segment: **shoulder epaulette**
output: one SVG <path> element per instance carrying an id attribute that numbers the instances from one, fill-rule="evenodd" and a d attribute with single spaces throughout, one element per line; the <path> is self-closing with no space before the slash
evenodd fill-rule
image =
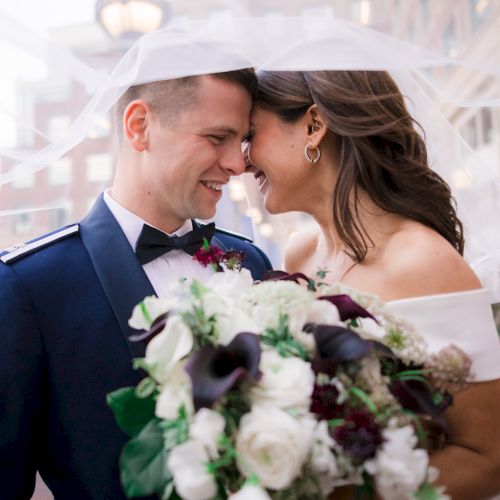
<path id="1" fill-rule="evenodd" d="M 67 227 L 31 242 L 27 243 L 18 243 L 4 250 L 5 253 L 0 257 L 0 260 L 7 264 L 13 263 L 18 260 L 30 254 L 35 251 L 45 247 L 55 242 L 65 238 L 79 231 L 79 225 L 75 224 Z"/>
<path id="2" fill-rule="evenodd" d="M 254 243 L 252 239 L 246 236 L 236 232 L 230 231 L 216 227 L 216 232 L 217 232 L 231 236 L 235 237 L 242 240 L 252 243 Z"/>

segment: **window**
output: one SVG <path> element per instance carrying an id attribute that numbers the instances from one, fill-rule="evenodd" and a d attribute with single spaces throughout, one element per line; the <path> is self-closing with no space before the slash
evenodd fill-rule
<path id="1" fill-rule="evenodd" d="M 50 228 L 57 228 L 65 225 L 69 223 L 72 215 L 72 205 L 67 203 L 67 206 L 59 207 L 49 210 L 50 224 Z"/>
<path id="2" fill-rule="evenodd" d="M 94 154 L 86 156 L 86 175 L 89 182 L 106 182 L 112 179 L 113 172 L 112 163 L 112 159 L 110 154 Z"/>
<path id="3" fill-rule="evenodd" d="M 371 16 L 371 7 L 370 0 L 357 0 L 351 4 L 351 19 L 356 22 L 360 22 L 361 24 L 368 25 L 370 24 Z"/>
<path id="4" fill-rule="evenodd" d="M 51 140 L 57 139 L 65 135 L 71 124 L 71 118 L 66 115 L 60 115 L 58 116 L 54 116 L 48 119 L 47 126 L 47 134 Z"/>
<path id="5" fill-rule="evenodd" d="M 72 177 L 72 159 L 67 157 L 63 157 L 58 160 L 52 165 L 48 168 L 48 180 L 50 185 L 54 186 L 58 186 L 70 184 Z"/>
<path id="6" fill-rule="evenodd" d="M 492 10 L 494 1 L 490 0 L 470 0 L 471 22 L 473 30 L 476 30 L 482 23 L 488 19 L 488 17 Z"/>
<path id="7" fill-rule="evenodd" d="M 109 118 L 110 117 L 100 116 L 99 117 L 95 117 L 89 129 L 88 136 L 91 139 L 99 139 L 109 137 L 111 132 L 111 122 Z"/>
<path id="8" fill-rule="evenodd" d="M 493 119 L 492 110 L 488 108 L 482 108 L 480 113 L 482 134 L 482 143 L 485 144 L 492 142 L 493 138 Z"/>
<path id="9" fill-rule="evenodd" d="M 446 55 L 453 57 L 457 55 L 457 39 L 455 21 L 452 17 L 444 33 L 443 38 L 443 47 Z"/>
<path id="10" fill-rule="evenodd" d="M 463 138 L 464 138 L 471 148 L 476 149 L 478 145 L 478 128 L 476 122 L 476 117 L 474 116 L 463 126 L 462 131 Z"/>
<path id="11" fill-rule="evenodd" d="M 15 176 L 13 180 L 12 184 L 15 189 L 23 189 L 32 188 L 35 183 L 35 176 L 34 172 L 30 171 L 29 168 L 25 171 L 19 171 Z"/>
<path id="12" fill-rule="evenodd" d="M 23 213 L 18 213 L 14 215 L 14 226 L 13 230 L 16 235 L 24 236 L 30 233 L 32 229 L 32 214 L 29 212 L 21 212 Z"/>

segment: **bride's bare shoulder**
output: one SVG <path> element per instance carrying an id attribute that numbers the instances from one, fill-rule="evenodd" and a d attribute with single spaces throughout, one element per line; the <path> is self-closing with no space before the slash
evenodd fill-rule
<path id="1" fill-rule="evenodd" d="M 297 232 L 291 235 L 284 249 L 284 267 L 286 271 L 290 273 L 303 271 L 307 262 L 315 253 L 317 246 L 320 232 L 319 228 L 312 227 Z"/>
<path id="2" fill-rule="evenodd" d="M 391 237 L 384 250 L 381 259 L 384 272 L 395 293 L 403 297 L 419 296 L 453 292 L 480 288 L 481 284 L 475 274 L 456 249 L 443 237 L 435 231 L 421 224 L 413 223 L 405 226 Z"/>

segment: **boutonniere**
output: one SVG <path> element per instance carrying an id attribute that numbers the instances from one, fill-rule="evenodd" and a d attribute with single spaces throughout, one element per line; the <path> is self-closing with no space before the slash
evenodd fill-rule
<path id="1" fill-rule="evenodd" d="M 205 238 L 203 245 L 192 258 L 205 267 L 211 266 L 214 271 L 219 272 L 226 270 L 237 270 L 241 269 L 244 256 L 244 252 L 236 250 L 223 251 L 218 247 L 209 243 Z"/>

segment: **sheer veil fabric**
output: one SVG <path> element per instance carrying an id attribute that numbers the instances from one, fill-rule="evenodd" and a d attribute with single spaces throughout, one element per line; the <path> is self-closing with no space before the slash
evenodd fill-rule
<path id="1" fill-rule="evenodd" d="M 162 29 L 142 37 L 125 54 L 111 73 L 107 76 L 75 58 L 61 55 L 57 48 L 36 39 L 22 26 L 13 27 L 13 21 L 1 15 L 0 42 L 25 51 L 34 57 L 41 52 L 62 60 L 67 72 L 88 89 L 93 89 L 93 95 L 63 135 L 53 141 L 41 131 L 36 131 L 42 139 L 28 150 L 9 148 L 0 152 L 5 165 L 0 172 L 0 187 L 13 182 L 27 172 L 36 172 L 47 168 L 73 148 L 84 142 L 96 121 L 109 114 L 117 100 L 130 85 L 185 76 L 226 71 L 249 67 L 266 70 L 388 70 L 397 81 L 412 113 L 423 128 L 429 150 L 430 165 L 451 185 L 465 229 L 467 259 L 491 291 L 492 301 L 500 301 L 500 208 L 496 202 L 500 197 L 500 185 L 496 172 L 478 158 L 445 117 L 443 110 L 447 102 L 460 106 L 499 106 L 500 96 L 497 92 L 465 94 L 453 85 L 453 78 L 457 71 L 468 72 L 471 76 L 486 72 L 497 84 L 500 79 L 500 66 L 481 64 L 473 60 L 449 58 L 357 24 L 336 18 L 292 17 L 231 17 L 215 30 L 213 24 L 205 19 L 194 20 Z M 14 205 L 0 212 L 0 217 L 16 212 Z M 31 209 L 42 209 L 50 200 L 40 200 Z"/>

